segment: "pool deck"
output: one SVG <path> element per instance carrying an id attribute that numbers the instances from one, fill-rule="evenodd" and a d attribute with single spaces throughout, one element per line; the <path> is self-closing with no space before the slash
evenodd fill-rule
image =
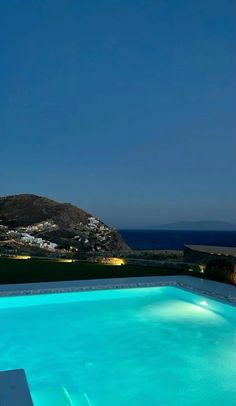
<path id="1" fill-rule="evenodd" d="M 158 286 L 172 286 L 193 292 L 202 295 L 236 306 L 236 286 L 221 283 L 209 280 L 188 276 L 150 276 L 148 277 L 141 277 L 119 278 L 107 279 L 85 280 L 70 281 L 48 282 L 21 284 L 16 284 L 0 285 L 0 296 L 11 296 L 22 295 L 41 294 L 80 291 L 91 290 L 113 289 Z"/>

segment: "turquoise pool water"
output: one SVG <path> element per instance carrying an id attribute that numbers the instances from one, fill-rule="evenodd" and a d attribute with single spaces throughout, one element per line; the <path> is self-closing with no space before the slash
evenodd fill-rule
<path id="1" fill-rule="evenodd" d="M 0 298 L 0 370 L 24 368 L 37 406 L 41 395 L 49 393 L 59 393 L 65 389 L 70 405 L 120 406 L 163 405 L 180 406 L 219 405 L 236 406 L 236 308 L 172 287 L 143 288 L 97 291 Z M 55 405 L 65 404 L 55 400 Z M 47 401 L 42 401 L 42 406 L 47 406 Z"/>

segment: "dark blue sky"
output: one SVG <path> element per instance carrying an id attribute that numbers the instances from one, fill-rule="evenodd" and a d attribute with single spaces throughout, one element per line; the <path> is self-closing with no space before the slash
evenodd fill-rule
<path id="1" fill-rule="evenodd" d="M 28 192 L 47 196 L 62 201 L 71 202 L 98 216 L 110 225 L 118 227 L 141 227 L 181 220 L 221 220 L 234 221 L 236 193 L 235 134 L 235 22 L 235 1 L 231 0 L 124 0 L 70 0 L 8 0 L 0 2 L 0 122 L 1 150 L 0 169 L 1 195 Z"/>

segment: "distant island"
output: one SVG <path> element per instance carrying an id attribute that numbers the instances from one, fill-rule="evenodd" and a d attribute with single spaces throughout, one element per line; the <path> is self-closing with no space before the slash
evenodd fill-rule
<path id="1" fill-rule="evenodd" d="M 60 203 L 45 197 L 29 194 L 11 195 L 10 196 L 0 197 L 0 253 L 5 254 L 24 254 L 40 256 L 61 256 L 70 254 L 78 257 L 83 253 L 89 252 L 94 253 L 125 251 L 130 251 L 128 246 L 118 232 L 87 212 L 69 203 Z"/>
<path id="2" fill-rule="evenodd" d="M 236 224 L 228 223 L 230 222 L 218 221 L 181 221 L 175 223 L 165 224 L 160 226 L 152 227 L 152 229 L 163 230 L 177 230 L 202 231 L 236 231 Z"/>

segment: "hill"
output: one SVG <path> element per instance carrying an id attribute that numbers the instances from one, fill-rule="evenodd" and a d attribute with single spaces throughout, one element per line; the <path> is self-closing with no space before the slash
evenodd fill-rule
<path id="1" fill-rule="evenodd" d="M 27 253 L 38 255 L 49 254 L 61 254 L 71 252 L 78 253 L 82 252 L 123 251 L 129 250 L 129 248 L 117 231 L 111 228 L 92 215 L 79 208 L 68 203 L 60 203 L 48 198 L 29 194 L 0 197 L 0 252 Z"/>

